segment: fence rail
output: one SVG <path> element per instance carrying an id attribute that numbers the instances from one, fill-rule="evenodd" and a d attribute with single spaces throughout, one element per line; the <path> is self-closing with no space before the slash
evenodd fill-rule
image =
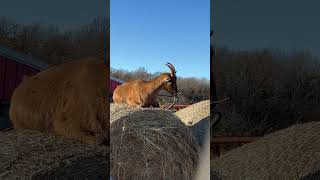
<path id="1" fill-rule="evenodd" d="M 214 157 L 219 157 L 221 154 L 222 147 L 225 145 L 240 145 L 253 142 L 257 140 L 262 137 L 214 137 L 212 138 L 211 139 L 211 146 L 213 153 Z"/>
<path id="2" fill-rule="evenodd" d="M 179 110 L 187 107 L 191 105 L 183 105 L 179 104 L 181 105 L 174 105 L 173 104 L 172 109 L 174 109 L 178 111 Z M 165 104 L 167 105 L 163 105 L 163 108 L 166 108 L 170 106 L 170 104 Z"/>

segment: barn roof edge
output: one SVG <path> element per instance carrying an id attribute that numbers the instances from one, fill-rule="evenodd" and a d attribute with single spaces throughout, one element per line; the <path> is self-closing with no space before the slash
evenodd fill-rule
<path id="1" fill-rule="evenodd" d="M 116 81 L 120 83 L 123 83 L 126 82 L 122 80 L 114 77 L 110 76 L 110 80 Z"/>
<path id="2" fill-rule="evenodd" d="M 43 70 L 47 68 L 48 68 L 49 65 L 43 61 L 40 60 L 36 58 L 17 51 L 13 49 L 0 44 L 0 55 L 4 56 L 12 60 L 26 65 L 39 70 Z"/>

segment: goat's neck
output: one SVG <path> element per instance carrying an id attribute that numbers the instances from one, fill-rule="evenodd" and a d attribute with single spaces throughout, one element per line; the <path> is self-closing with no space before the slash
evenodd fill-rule
<path id="1" fill-rule="evenodd" d="M 147 93 L 151 95 L 158 94 L 162 88 L 164 81 L 162 77 L 160 76 L 159 76 L 154 79 L 148 82 L 147 81 L 147 85 L 149 92 Z"/>

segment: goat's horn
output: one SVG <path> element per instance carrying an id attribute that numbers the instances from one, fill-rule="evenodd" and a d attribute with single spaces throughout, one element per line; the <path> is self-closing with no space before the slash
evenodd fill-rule
<path id="1" fill-rule="evenodd" d="M 174 76 L 176 72 L 175 68 L 174 67 L 171 63 L 167 62 L 166 66 L 167 65 L 170 69 L 171 71 L 171 75 Z"/>

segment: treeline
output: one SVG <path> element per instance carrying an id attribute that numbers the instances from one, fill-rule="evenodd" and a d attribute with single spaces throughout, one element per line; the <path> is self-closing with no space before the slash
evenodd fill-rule
<path id="1" fill-rule="evenodd" d="M 110 40 L 109 33 L 109 20 L 101 17 L 96 17 L 90 22 L 77 29 L 69 30 L 61 30 L 57 25 L 52 25 L 47 27 L 36 23 L 26 25 L 24 24 L 18 24 L 8 18 L 2 17 L 0 19 L 0 44 L 9 47 L 26 54 L 30 54 L 51 64 L 58 64 L 65 61 L 88 57 L 104 58 L 109 57 L 109 43 L 105 43 Z"/>
<path id="2" fill-rule="evenodd" d="M 178 91 L 183 93 L 182 94 L 179 100 L 180 105 L 181 104 L 190 104 L 205 100 L 210 98 L 210 81 L 204 78 L 203 79 L 197 78 L 189 78 L 177 77 L 177 81 Z M 137 70 L 131 71 L 122 70 L 116 69 L 111 68 L 110 75 L 112 76 L 120 79 L 126 81 L 138 79 L 146 80 L 150 80 L 154 78 L 159 75 L 160 75 L 160 72 L 152 73 L 148 72 L 145 68 L 138 68 Z M 160 104 L 161 103 L 168 103 L 172 101 L 172 99 L 171 98 L 159 97 Z"/>
<path id="3" fill-rule="evenodd" d="M 217 93 L 219 98 L 230 97 L 230 101 L 219 104 L 219 109 L 223 114 L 222 120 L 215 131 L 216 135 L 233 135 L 237 136 L 246 135 L 261 135 L 281 129 L 297 123 L 302 123 L 310 121 L 317 121 L 320 116 L 320 60 L 308 52 L 286 52 L 270 50 L 239 51 L 223 48 L 217 48 L 216 52 L 214 73 L 216 78 Z"/>

